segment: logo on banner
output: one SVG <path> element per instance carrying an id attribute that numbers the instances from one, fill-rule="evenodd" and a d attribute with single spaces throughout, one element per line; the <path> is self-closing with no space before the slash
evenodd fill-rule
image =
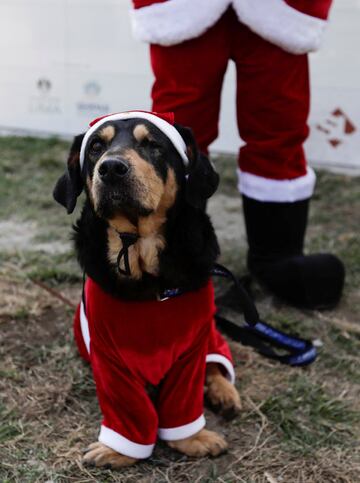
<path id="1" fill-rule="evenodd" d="M 36 94 L 30 96 L 29 103 L 29 111 L 32 113 L 36 113 L 50 115 L 58 115 L 62 113 L 60 97 L 51 94 L 52 86 L 51 80 L 45 77 L 42 77 L 37 80 L 35 85 L 36 89 Z"/>
<path id="2" fill-rule="evenodd" d="M 316 128 L 325 135 L 327 141 L 333 148 L 337 148 L 337 147 L 345 142 L 348 136 L 353 134 L 356 130 L 356 127 L 350 119 L 342 109 L 338 108 L 333 111 L 330 114 L 321 124 L 317 124 Z"/>
<path id="3" fill-rule="evenodd" d="M 110 110 L 109 104 L 102 102 L 100 96 L 102 88 L 100 84 L 96 80 L 92 80 L 85 83 L 83 87 L 84 97 L 83 99 L 79 101 L 76 105 L 78 113 L 87 117 L 97 117 L 101 115 L 107 114 Z"/>

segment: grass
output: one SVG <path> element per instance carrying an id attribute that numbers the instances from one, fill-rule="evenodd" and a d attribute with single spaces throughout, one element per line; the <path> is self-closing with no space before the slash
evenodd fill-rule
<path id="1" fill-rule="evenodd" d="M 4 175 L 0 180 L 0 293 L 0 482 L 134 482 L 151 483 L 173 482 L 320 483 L 358 483 L 360 471 L 360 327 L 358 320 L 360 309 L 360 245 L 357 216 L 360 211 L 360 179 L 318 172 L 318 187 L 312 203 L 307 242 L 307 251 L 331 251 L 340 255 L 346 264 L 347 280 L 344 296 L 339 306 L 331 312 L 310 312 L 295 310 L 274 299 L 259 286 L 252 282 L 251 289 L 263 318 L 280 328 L 320 341 L 319 357 L 311 367 L 300 369 L 285 367 L 261 357 L 249 348 L 230 342 L 236 363 L 237 383 L 243 402 L 243 410 L 239 417 L 230 423 L 207 411 L 208 426 L 224 433 L 230 444 L 229 453 L 217 459 L 190 459 L 171 451 L 160 443 L 150 459 L 122 472 L 102 471 L 84 468 L 80 463 L 82 450 L 97 437 L 100 416 L 90 369 L 78 358 L 71 331 L 73 310 L 31 280 L 39 280 L 76 304 L 81 294 L 81 274 L 69 241 L 70 227 L 79 213 L 69 216 L 52 200 L 51 193 L 54 183 L 63 170 L 68 143 L 54 139 L 0 138 L 2 157 L 0 163 Z M 222 260 L 240 275 L 245 273 L 246 246 L 237 239 L 222 238 Z M 237 198 L 234 158 L 220 157 L 215 161 L 222 176 L 218 204 L 225 196 Z M 233 222 L 241 217 L 240 202 L 238 213 L 229 213 L 238 205 L 232 202 L 223 212 Z"/>

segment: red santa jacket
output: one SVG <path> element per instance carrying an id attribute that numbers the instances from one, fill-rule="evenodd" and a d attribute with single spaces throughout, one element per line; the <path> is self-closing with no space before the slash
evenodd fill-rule
<path id="1" fill-rule="evenodd" d="M 210 281 L 203 288 L 163 301 L 130 302 L 113 298 L 102 290 L 92 279 L 88 278 L 85 285 L 85 308 L 82 301 L 75 314 L 74 327 L 75 336 L 80 353 L 92 366 L 99 402 L 103 416 L 99 440 L 116 451 L 134 458 L 146 458 L 151 454 L 157 435 L 164 440 L 183 439 L 199 431 L 205 424 L 203 413 L 203 391 L 206 362 L 216 362 L 222 365 L 224 372 L 233 383 L 234 371 L 229 347 L 216 330 L 213 318 L 215 311 L 213 287 Z M 156 398 L 151 400 L 146 389 L 150 386 L 157 386 Z"/>
<path id="2" fill-rule="evenodd" d="M 133 0 L 134 9 L 131 13 L 133 31 L 136 38 L 146 42 L 167 46 L 176 44 L 199 36 L 216 23 L 229 6 L 233 7 L 239 20 L 260 36 L 285 50 L 295 54 L 300 54 L 317 50 L 320 46 L 332 0 Z"/>

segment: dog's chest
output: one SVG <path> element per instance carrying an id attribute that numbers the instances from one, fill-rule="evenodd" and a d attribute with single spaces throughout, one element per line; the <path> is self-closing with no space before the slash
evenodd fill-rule
<path id="1" fill-rule="evenodd" d="M 161 227 L 165 221 L 164 215 L 153 215 L 141 220 L 140 218 L 137 230 L 140 238 L 128 248 L 128 258 L 130 270 L 130 277 L 136 280 L 140 280 L 144 272 L 156 276 L 158 275 L 159 265 L 159 255 L 165 246 L 165 239 L 161 232 Z M 121 270 L 125 269 L 125 261 L 121 259 L 118 267 L 118 256 L 123 247 L 123 243 L 119 234 L 122 232 L 134 233 L 134 227 L 128 220 L 122 217 L 113 220 L 107 230 L 108 250 L 108 259 L 112 265 Z"/>
<path id="2" fill-rule="evenodd" d="M 157 385 L 177 360 L 196 347 L 196 342 L 209 336 L 214 310 L 212 287 L 207 286 L 197 291 L 162 302 L 155 301 L 139 302 L 129 302 L 118 300 L 106 294 L 92 281 L 88 280 L 86 286 L 86 309 L 89 322 L 90 338 L 93 344 L 100 345 L 104 353 L 110 355 L 119 365 L 124 366 L 132 373 L 146 382 Z"/>

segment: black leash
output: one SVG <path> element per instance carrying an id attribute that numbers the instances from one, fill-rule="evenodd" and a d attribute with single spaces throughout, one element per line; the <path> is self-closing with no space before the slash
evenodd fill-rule
<path id="1" fill-rule="evenodd" d="M 231 271 L 219 264 L 215 264 L 211 272 L 212 276 L 220 276 L 229 279 L 233 282 L 239 296 L 244 315 L 245 325 L 241 326 L 217 314 L 215 317 L 217 324 L 222 330 L 234 340 L 250 346 L 254 348 L 261 354 L 267 357 L 292 366 L 304 366 L 313 362 L 317 356 L 317 352 L 314 346 L 310 341 L 287 334 L 262 321 L 253 301 L 245 289 Z M 123 232 L 117 232 L 122 242 L 122 247 L 117 257 L 117 267 L 120 274 L 127 276 L 131 276 L 131 271 L 129 261 L 129 247 L 136 243 L 139 238 L 138 234 Z M 187 291 L 179 288 L 165 289 L 158 297 L 158 301 L 163 301 L 186 293 Z M 120 268 L 120 263 L 123 258 L 124 262 L 124 269 Z M 280 354 L 275 349 L 281 350 Z"/>
<path id="2" fill-rule="evenodd" d="M 215 317 L 217 324 L 223 331 L 233 339 L 254 348 L 264 356 L 292 366 L 304 366 L 313 362 L 317 356 L 317 351 L 313 344 L 309 341 L 283 332 L 260 320 L 260 318 L 254 303 L 248 294 L 245 289 L 231 271 L 216 263 L 212 271 L 212 275 L 224 277 L 232 280 L 237 290 L 243 308 L 245 325 L 241 326 L 217 314 Z M 274 349 L 280 349 L 284 353 L 279 353 Z"/>

